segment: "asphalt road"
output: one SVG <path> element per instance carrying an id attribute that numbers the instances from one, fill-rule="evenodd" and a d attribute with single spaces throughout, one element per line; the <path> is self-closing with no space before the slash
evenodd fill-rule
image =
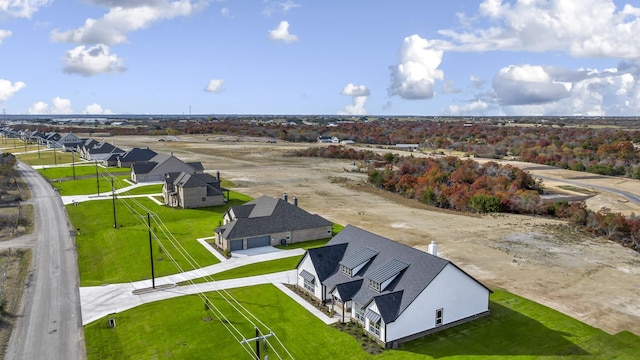
<path id="1" fill-rule="evenodd" d="M 23 179 L 29 184 L 34 207 L 36 241 L 31 272 L 24 291 L 16 325 L 12 333 L 5 359 L 17 360 L 30 359 L 65 360 L 86 359 L 79 295 L 79 279 L 77 267 L 77 257 L 66 214 L 60 198 L 48 183 L 31 167 L 19 163 L 18 168 Z"/>

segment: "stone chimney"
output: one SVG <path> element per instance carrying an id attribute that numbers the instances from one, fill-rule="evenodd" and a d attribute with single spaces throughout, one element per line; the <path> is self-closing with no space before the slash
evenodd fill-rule
<path id="1" fill-rule="evenodd" d="M 293 199 L 293 205 L 297 207 L 298 205 L 298 198 L 294 196 Z"/>
<path id="2" fill-rule="evenodd" d="M 438 256 L 438 245 L 434 242 L 436 241 L 431 241 L 431 242 L 428 246 L 428 251 L 431 255 Z"/>
<path id="3" fill-rule="evenodd" d="M 287 193 L 283 193 L 283 200 L 286 202 L 288 202 L 288 195 Z"/>

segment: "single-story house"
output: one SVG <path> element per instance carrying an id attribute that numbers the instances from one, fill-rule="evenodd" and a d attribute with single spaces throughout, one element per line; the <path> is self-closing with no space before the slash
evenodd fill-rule
<path id="1" fill-rule="evenodd" d="M 285 193 L 282 199 L 262 196 L 242 205 L 232 207 L 224 214 L 223 224 L 215 229 L 216 244 L 224 250 L 234 251 L 264 246 L 282 245 L 332 237 L 332 223 L 318 215 L 309 213 L 298 206 L 297 198 L 293 197 L 293 203 L 288 202 L 288 197 Z"/>
<path id="2" fill-rule="evenodd" d="M 218 172 L 216 177 L 206 173 L 198 174 L 172 172 L 165 175 L 165 179 L 163 185 L 163 196 L 165 205 L 172 207 L 193 208 L 222 205 L 228 200 L 229 190 L 225 189 L 220 186 L 220 176 Z"/>
<path id="3" fill-rule="evenodd" d="M 297 285 L 342 315 L 344 319 L 359 323 L 378 341 L 388 347 L 489 314 L 489 297 L 491 290 L 469 275 L 450 261 L 402 244 L 353 226 L 349 225 L 322 247 L 308 250 L 297 265 Z"/>
<path id="4" fill-rule="evenodd" d="M 165 174 L 175 172 L 179 173 L 182 172 L 193 174 L 198 173 L 204 173 L 204 168 L 200 162 L 186 163 L 177 158 L 172 154 L 158 154 L 156 155 L 148 161 L 136 162 L 131 165 L 131 180 L 136 183 L 145 182 L 164 181 L 165 177 Z"/>
<path id="5" fill-rule="evenodd" d="M 134 148 L 125 152 L 125 153 L 119 156 L 117 160 L 117 166 L 122 168 L 123 167 L 131 167 L 131 163 L 132 164 L 136 162 L 148 161 L 158 154 L 147 147 L 148 148 Z"/>
<path id="6" fill-rule="evenodd" d="M 104 165 L 107 165 L 107 161 L 115 155 L 121 155 L 125 153 L 125 151 L 116 146 L 105 141 L 104 140 L 100 142 L 91 139 L 87 139 L 84 143 L 80 145 L 80 154 L 83 159 L 90 161 L 96 161 L 104 163 Z"/>

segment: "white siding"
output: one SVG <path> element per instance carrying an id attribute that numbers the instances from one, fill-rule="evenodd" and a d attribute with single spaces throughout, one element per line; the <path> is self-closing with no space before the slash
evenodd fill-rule
<path id="1" fill-rule="evenodd" d="M 316 298 L 324 300 L 322 292 L 322 287 L 323 287 L 318 278 L 314 267 L 310 257 L 307 252 L 304 256 L 297 269 L 297 283 L 300 287 L 304 289 L 304 280 L 299 274 L 304 270 L 315 276 L 315 290 L 314 295 Z"/>
<path id="2" fill-rule="evenodd" d="M 437 309 L 443 309 L 443 325 L 453 322 L 487 311 L 489 304 L 489 291 L 470 277 L 451 264 L 448 264 L 445 268 L 414 301 L 405 310 L 394 322 L 388 323 L 386 329 L 387 343 L 416 333 L 435 328 L 435 315 Z"/>

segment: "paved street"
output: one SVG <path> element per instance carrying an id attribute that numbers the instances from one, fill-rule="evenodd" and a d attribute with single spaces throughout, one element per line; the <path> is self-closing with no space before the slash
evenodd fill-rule
<path id="1" fill-rule="evenodd" d="M 78 288 L 79 281 L 75 248 L 71 237 L 66 213 L 58 195 L 44 179 L 34 170 L 20 162 L 18 169 L 23 179 L 30 185 L 35 217 L 35 245 L 32 268 L 24 293 L 15 328 L 12 334 L 7 352 L 6 359 L 17 360 L 30 359 L 65 360 L 86 359 L 86 354 L 80 312 L 80 304 Z"/>

